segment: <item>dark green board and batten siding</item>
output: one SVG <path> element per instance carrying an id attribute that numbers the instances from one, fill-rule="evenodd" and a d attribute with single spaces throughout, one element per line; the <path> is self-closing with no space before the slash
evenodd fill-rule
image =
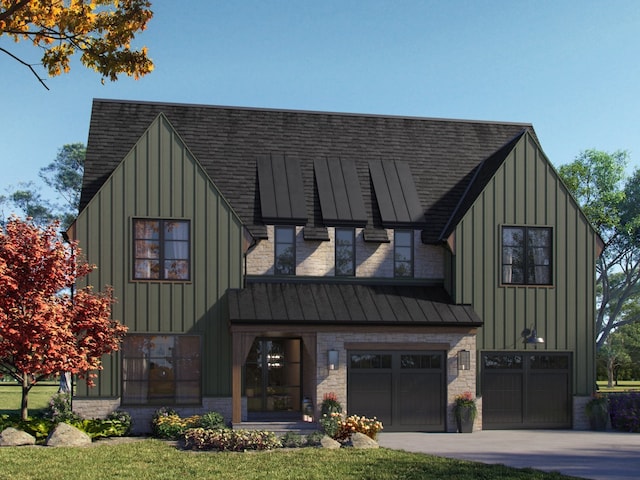
<path id="1" fill-rule="evenodd" d="M 457 226 L 455 232 L 455 255 L 451 258 L 452 274 L 448 276 L 448 284 L 456 303 L 472 305 L 484 322 L 483 326 L 478 332 L 478 350 L 522 350 L 524 346 L 521 334 L 525 328 L 537 327 L 537 334 L 545 339 L 545 344 L 534 347 L 539 351 L 567 351 L 573 353 L 573 394 L 586 396 L 591 392 L 595 379 L 594 355 L 595 267 L 597 252 L 597 236 L 535 141 L 527 133 L 519 141 Z M 501 286 L 501 229 L 503 225 L 551 226 L 553 230 L 553 285 L 548 287 Z"/>
<path id="2" fill-rule="evenodd" d="M 159 115 L 81 213 L 76 222 L 76 236 L 87 260 L 101 267 L 86 279 L 98 290 L 112 284 L 117 302 L 113 307 L 113 317 L 128 326 L 130 332 L 149 333 L 193 333 L 202 335 L 203 396 L 231 395 L 230 341 L 225 294 L 228 288 L 240 288 L 242 281 L 242 226 L 239 219 L 165 117 Z M 152 218 L 189 219 L 191 230 L 191 279 L 187 282 L 160 282 L 132 281 L 132 218 Z M 89 389 L 81 382 L 78 388 L 78 396 L 115 397 L 120 395 L 120 369 L 119 354 L 106 357 L 95 388 Z"/>

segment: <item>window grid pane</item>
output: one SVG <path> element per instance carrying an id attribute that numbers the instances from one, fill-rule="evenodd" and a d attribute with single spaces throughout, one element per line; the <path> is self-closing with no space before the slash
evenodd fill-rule
<path id="1" fill-rule="evenodd" d="M 550 227 L 503 227 L 502 234 L 502 283 L 518 285 L 552 285 L 552 231 Z"/>
<path id="2" fill-rule="evenodd" d="M 139 280 L 172 280 L 185 281 L 190 279 L 190 222 L 186 220 L 162 220 L 134 219 L 134 265 L 133 278 Z"/>
<path id="3" fill-rule="evenodd" d="M 275 227 L 275 250 L 274 273 L 277 275 L 295 275 L 295 227 Z"/>
<path id="4" fill-rule="evenodd" d="M 355 234 L 353 229 L 340 228 L 336 228 L 335 235 L 335 276 L 355 276 Z"/>
<path id="5" fill-rule="evenodd" d="M 122 350 L 123 404 L 201 404 L 201 337 L 189 335 L 130 335 L 125 337 Z"/>
<path id="6" fill-rule="evenodd" d="M 394 277 L 413 277 L 413 232 L 411 231 L 396 230 L 394 233 Z"/>

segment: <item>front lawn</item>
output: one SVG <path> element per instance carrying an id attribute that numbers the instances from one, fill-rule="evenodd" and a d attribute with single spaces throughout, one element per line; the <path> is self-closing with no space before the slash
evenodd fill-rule
<path id="1" fill-rule="evenodd" d="M 39 383 L 32 387 L 28 395 L 28 401 L 29 415 L 33 415 L 46 408 L 50 400 L 58 391 L 58 382 Z M 0 414 L 20 414 L 21 398 L 21 386 L 14 382 L 0 382 Z"/>
<path id="2" fill-rule="evenodd" d="M 631 392 L 640 391 L 640 381 L 619 381 L 617 386 L 614 382 L 614 386 L 610 388 L 606 386 L 608 382 L 606 380 L 602 381 L 597 381 L 598 388 L 600 392 L 604 393 L 615 392 Z"/>
<path id="3" fill-rule="evenodd" d="M 573 478 L 554 473 L 546 473 L 528 469 L 514 469 L 499 465 L 489 465 L 384 449 L 370 450 L 339 449 L 333 450 L 310 448 L 244 453 L 223 453 L 182 451 L 167 442 L 151 439 L 114 445 L 97 445 L 81 448 L 22 447 L 0 447 L 1 476 L 10 480 L 37 479 L 77 480 L 88 479 L 173 479 L 177 478 L 297 480 L 304 479 L 335 479 L 344 478 L 380 480 L 431 480 L 447 478 L 459 480 L 492 479 L 539 480 L 566 480 Z"/>

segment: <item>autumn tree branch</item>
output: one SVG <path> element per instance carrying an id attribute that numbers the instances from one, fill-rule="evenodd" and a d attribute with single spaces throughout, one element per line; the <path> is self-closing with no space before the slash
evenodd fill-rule
<path id="1" fill-rule="evenodd" d="M 31 0 L 21 0 L 3 12 L 0 12 L 0 21 L 4 20 L 12 15 L 17 11 L 26 6 L 30 1 Z"/>
<path id="2" fill-rule="evenodd" d="M 42 78 L 38 75 L 33 67 L 29 64 L 25 62 L 5 49 L 1 47 L 0 46 L 0 51 L 4 52 L 5 53 L 11 57 L 31 70 L 31 71 L 41 84 L 48 90 L 50 90 L 48 86 L 47 86 Z"/>

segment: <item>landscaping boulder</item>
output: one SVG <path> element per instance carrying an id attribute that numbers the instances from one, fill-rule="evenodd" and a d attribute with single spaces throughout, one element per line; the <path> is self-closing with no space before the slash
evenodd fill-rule
<path id="1" fill-rule="evenodd" d="M 84 432 L 66 423 L 59 423 L 49 435 L 46 440 L 45 445 L 55 447 L 68 446 L 83 446 L 90 445 L 92 442 L 90 437 Z"/>
<path id="2" fill-rule="evenodd" d="M 358 449 L 362 449 L 379 448 L 379 444 L 377 442 L 366 435 L 358 432 L 355 432 L 351 437 L 351 442 L 353 447 Z"/>
<path id="3" fill-rule="evenodd" d="M 8 427 L 0 433 L 0 446 L 16 446 L 35 445 L 36 441 L 35 437 L 23 431 L 16 429 L 12 427 Z"/>
<path id="4" fill-rule="evenodd" d="M 331 449 L 337 449 L 341 448 L 341 444 L 337 441 L 326 435 L 321 439 L 321 446 L 322 448 Z"/>

